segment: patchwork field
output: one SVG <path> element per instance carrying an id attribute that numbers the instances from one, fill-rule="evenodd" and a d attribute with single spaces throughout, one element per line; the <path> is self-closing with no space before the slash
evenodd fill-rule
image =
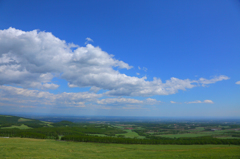
<path id="1" fill-rule="evenodd" d="M 67 142 L 51 140 L 32 139 L 17 138 L 0 138 L 0 159 L 11 158 L 15 159 L 20 158 L 30 159 L 39 158 L 74 158 L 89 159 L 93 158 L 100 159 L 112 158 L 117 159 L 128 158 L 135 159 L 133 158 L 144 159 L 158 158 L 171 159 L 171 158 L 178 159 L 206 158 L 217 159 L 240 159 L 240 146 L 228 145 L 138 145 L 116 144 L 91 143 Z"/>

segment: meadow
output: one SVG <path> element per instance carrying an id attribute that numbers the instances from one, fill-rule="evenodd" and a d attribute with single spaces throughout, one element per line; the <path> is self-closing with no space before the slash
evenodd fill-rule
<path id="1" fill-rule="evenodd" d="M 0 158 L 2 159 L 13 158 L 17 159 L 18 158 L 33 159 L 38 158 L 58 158 L 65 159 L 74 158 L 89 159 L 93 158 L 100 159 L 112 158 L 117 159 L 129 158 L 134 159 L 134 158 L 143 159 L 159 158 L 170 159 L 174 158 L 177 159 L 201 159 L 205 158 L 218 159 L 240 159 L 240 146 L 232 145 L 166 145 L 141 145 L 133 144 L 129 145 L 125 144 L 111 144 L 97 143 L 75 142 L 58 141 L 54 140 L 44 139 L 37 139 L 15 138 L 0 138 Z"/>

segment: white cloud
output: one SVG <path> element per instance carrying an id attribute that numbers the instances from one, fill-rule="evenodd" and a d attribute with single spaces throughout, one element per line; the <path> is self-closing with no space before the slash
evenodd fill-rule
<path id="1" fill-rule="evenodd" d="M 139 70 L 143 70 L 143 71 L 147 72 L 148 69 L 146 67 L 142 67 L 142 69 L 139 65 L 138 68 Z"/>
<path id="2" fill-rule="evenodd" d="M 119 72 L 114 70 L 112 67 L 116 67 L 130 69 L 132 67 L 122 61 L 116 60 L 110 55 L 100 49 L 89 44 L 85 47 L 79 47 L 73 52 L 71 51 L 71 47 L 77 47 L 73 44 L 66 44 L 66 42 L 57 38 L 50 33 L 33 31 L 26 32 L 12 28 L 5 30 L 0 30 L 0 84 L 12 84 L 31 88 L 35 86 L 39 88 L 41 83 L 49 83 L 53 77 L 63 73 L 62 76 L 69 80 L 69 86 L 76 86 L 76 82 L 80 86 L 95 86 L 85 78 L 91 77 L 92 82 L 95 82 L 96 78 L 103 72 L 107 72 L 110 74 L 119 74 Z M 82 75 L 86 75 L 81 79 L 77 78 Z M 57 87 L 49 87 L 53 89 Z M 35 84 L 32 84 L 33 80 Z"/>
<path id="3" fill-rule="evenodd" d="M 215 103 L 211 100 L 204 100 L 203 103 L 208 103 L 212 104 Z"/>
<path id="4" fill-rule="evenodd" d="M 169 101 L 173 104 L 175 104 L 177 102 L 171 101 Z"/>
<path id="5" fill-rule="evenodd" d="M 144 104 L 147 105 L 155 105 L 160 103 L 162 102 L 152 98 L 146 98 L 148 99 L 144 100 Z"/>
<path id="6" fill-rule="evenodd" d="M 56 89 L 60 86 L 52 83 L 46 83 L 44 84 L 43 85 L 43 89 Z"/>
<path id="7" fill-rule="evenodd" d="M 195 100 L 197 101 L 185 102 L 189 104 L 196 103 L 203 103 L 199 100 Z"/>
<path id="8" fill-rule="evenodd" d="M 157 100 L 152 98 L 147 98 L 146 101 L 149 102 L 157 102 Z"/>
<path id="9" fill-rule="evenodd" d="M 117 96 L 141 96 L 164 95 L 174 94 L 181 90 L 191 89 L 192 88 L 198 86 L 199 83 L 203 85 L 214 83 L 218 81 L 229 79 L 227 76 L 220 76 L 210 79 L 200 78 L 199 80 L 181 79 L 173 77 L 164 83 L 158 78 L 156 78 L 152 81 L 147 81 L 146 77 L 139 78 L 121 73 L 115 69 L 117 67 L 121 69 L 130 69 L 133 67 L 122 61 L 117 60 L 110 54 L 101 50 L 101 48 L 88 44 L 84 47 L 80 47 L 74 44 L 68 44 L 63 40 L 61 40 L 48 32 L 39 32 L 35 30 L 27 32 L 12 28 L 4 30 L 0 30 L 0 85 L 8 85 L 19 86 L 25 88 L 52 89 L 56 89 L 59 85 L 52 83 L 52 79 L 55 77 L 61 78 L 67 80 L 69 87 L 91 87 L 91 91 L 95 91 L 102 89 L 107 91 L 104 95 Z M 72 47 L 76 48 L 73 52 L 71 49 Z M 143 66 L 143 70 L 147 70 Z M 88 41 L 91 40 L 89 37 Z"/>
<path id="10" fill-rule="evenodd" d="M 137 104 L 142 103 L 144 102 L 139 100 L 128 98 L 106 98 L 108 99 L 103 99 L 96 102 L 99 104 L 115 104 L 113 103 L 122 104 Z"/>
<path id="11" fill-rule="evenodd" d="M 215 83 L 219 81 L 231 79 L 229 77 L 222 75 L 221 76 L 217 76 L 209 80 L 204 78 L 201 78 L 197 81 L 202 84 L 202 85 Z"/>
<path id="12" fill-rule="evenodd" d="M 190 104 L 203 103 L 213 104 L 214 102 L 211 100 L 205 100 L 203 101 L 197 100 L 195 101 L 190 102 L 186 102 L 184 103 Z"/>
<path id="13" fill-rule="evenodd" d="M 140 100 L 129 98 L 108 98 L 104 99 L 97 101 L 98 104 L 111 105 L 128 106 L 134 106 L 139 105 L 137 106 L 150 105 L 157 104 L 161 103 L 161 101 L 157 101 L 157 100 L 152 98 L 148 98 L 145 100 Z"/>
<path id="14" fill-rule="evenodd" d="M 85 45 L 89 43 L 89 42 L 93 42 L 93 40 L 91 38 L 87 37 L 86 40 Z"/>
<path id="15" fill-rule="evenodd" d="M 140 75 L 140 73 L 135 73 L 138 75 Z"/>
<path id="16" fill-rule="evenodd" d="M 238 81 L 235 83 L 240 85 L 240 81 Z"/>

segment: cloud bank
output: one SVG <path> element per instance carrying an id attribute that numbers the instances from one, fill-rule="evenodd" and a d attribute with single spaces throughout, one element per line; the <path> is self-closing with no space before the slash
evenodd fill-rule
<path id="1" fill-rule="evenodd" d="M 111 96 L 142 96 L 165 95 L 175 94 L 180 90 L 190 89 L 200 85 L 204 86 L 210 84 L 220 81 L 229 79 L 229 77 L 221 75 L 210 79 L 200 78 L 199 80 L 181 79 L 173 77 L 168 80 L 164 83 L 161 79 L 155 78 L 151 81 L 147 81 L 147 77 L 143 77 L 141 78 L 124 74 L 119 72 L 120 69 L 130 69 L 133 67 L 122 61 L 115 59 L 113 55 L 101 50 L 101 48 L 88 44 L 84 47 L 73 44 L 68 44 L 63 40 L 59 39 L 49 32 L 39 31 L 35 30 L 31 31 L 24 31 L 13 28 L 10 28 L 5 30 L 0 30 L 0 85 L 6 85 L 19 86 L 24 88 L 43 89 L 56 89 L 60 86 L 52 82 L 54 77 L 65 79 L 68 83 L 68 87 L 91 87 L 91 91 L 96 92 L 102 89 L 106 91 L 104 95 Z M 89 37 L 86 41 L 92 41 Z M 144 72 L 148 70 L 143 67 Z"/>
<path id="2" fill-rule="evenodd" d="M 23 103 L 32 104 L 40 107 L 42 106 L 46 106 L 46 105 L 50 107 L 52 106 L 65 107 L 77 107 L 81 106 L 83 107 L 86 102 L 89 103 L 95 102 L 103 95 L 99 94 L 85 92 L 73 93 L 68 93 L 64 92 L 59 94 L 55 94 L 43 91 L 34 90 L 30 90 L 22 88 L 18 88 L 10 86 L 0 86 L 0 101 L 2 101 L 14 103 Z"/>
<path id="3" fill-rule="evenodd" d="M 64 93 L 55 94 L 44 91 L 32 90 L 22 88 L 18 88 L 10 86 L 0 86 L 0 106 L 5 106 L 9 104 L 17 106 L 26 106 L 37 107 L 41 108 L 46 106 L 50 109 L 56 107 L 60 108 L 75 107 L 84 107 L 89 108 L 93 107 L 102 109 L 105 105 L 109 108 L 118 107 L 124 107 L 126 110 L 129 106 L 132 109 L 138 109 L 144 106 L 160 104 L 162 102 L 155 99 L 149 98 L 143 100 L 139 100 L 131 98 L 107 98 L 99 100 L 103 96 L 102 94 L 90 93 L 86 92 L 72 93 L 62 92 Z"/>

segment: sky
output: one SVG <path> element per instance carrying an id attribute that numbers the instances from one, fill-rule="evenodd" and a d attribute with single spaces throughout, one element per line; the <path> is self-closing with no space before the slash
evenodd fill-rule
<path id="1" fill-rule="evenodd" d="M 240 0 L 205 0 L 201 1 L 193 0 L 180 1 L 176 0 L 167 1 L 151 0 L 123 0 L 119 1 L 105 0 L 43 0 L 39 1 L 25 0 L 0 0 L 0 114 L 11 114 L 18 113 L 43 115 L 59 115 L 128 116 L 181 117 L 240 117 L 240 4 Z"/>

